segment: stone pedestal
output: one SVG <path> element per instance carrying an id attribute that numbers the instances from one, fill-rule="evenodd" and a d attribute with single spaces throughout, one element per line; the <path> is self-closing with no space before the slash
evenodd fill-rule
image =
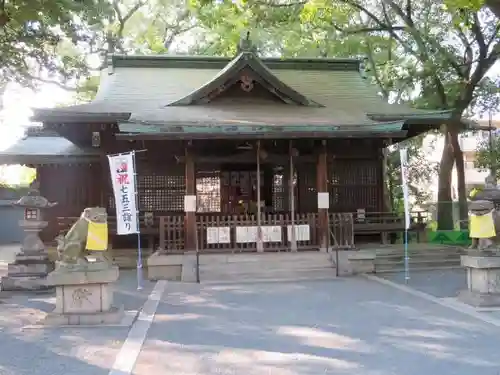
<path id="1" fill-rule="evenodd" d="M 467 279 L 468 289 L 460 292 L 458 298 L 462 301 L 470 305 L 477 307 L 487 307 L 500 306 L 500 256 L 474 255 L 462 255 L 461 260 L 461 265 L 467 269 Z"/>
<path id="2" fill-rule="evenodd" d="M 1 278 L 1 290 L 20 291 L 51 291 L 52 287 L 46 284 L 46 278 L 47 274 L 54 270 L 54 263 L 50 261 L 43 243 L 39 237 L 39 232 L 49 224 L 45 221 L 36 221 L 20 220 L 19 225 L 24 229 L 25 237 L 20 252 L 16 255 L 14 263 L 8 264 L 8 275 Z"/>
<path id="3" fill-rule="evenodd" d="M 46 282 L 56 287 L 56 307 L 53 312 L 48 314 L 43 323 L 47 325 L 84 325 L 117 324 L 122 320 L 124 313 L 122 308 L 113 307 L 113 295 L 112 284 L 119 278 L 119 271 L 117 266 L 105 266 L 98 263 L 93 264 L 91 263 L 83 269 L 69 269 L 62 267 L 49 274 Z"/>

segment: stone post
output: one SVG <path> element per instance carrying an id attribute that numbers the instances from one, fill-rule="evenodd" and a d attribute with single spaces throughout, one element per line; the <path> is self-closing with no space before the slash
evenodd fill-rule
<path id="1" fill-rule="evenodd" d="M 477 307 L 487 307 L 500 306 L 500 256 L 494 256 L 478 252 L 476 255 L 465 255 L 461 256 L 461 265 L 466 268 L 467 274 L 467 289 L 460 292 L 458 298 L 462 301 L 470 305 Z"/>

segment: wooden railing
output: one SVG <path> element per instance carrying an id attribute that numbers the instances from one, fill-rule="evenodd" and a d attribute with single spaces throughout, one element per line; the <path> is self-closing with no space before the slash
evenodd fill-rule
<path id="1" fill-rule="evenodd" d="M 329 213 L 329 225 L 330 243 L 330 247 L 336 250 L 339 249 L 351 249 L 355 247 L 354 238 L 353 213 Z"/>
<path id="2" fill-rule="evenodd" d="M 196 214 L 197 240 L 199 250 L 206 252 L 218 252 L 223 251 L 234 252 L 257 251 L 256 241 L 257 221 L 257 215 Z M 354 235 L 365 234 L 374 234 L 396 232 L 404 230 L 404 218 L 397 214 L 378 212 L 366 212 L 362 218 L 356 213 L 329 213 L 329 225 L 330 247 L 334 249 L 351 249 L 355 246 Z M 185 214 L 173 214 L 166 216 L 156 216 L 148 223 L 145 216 L 140 215 L 141 234 L 148 241 L 142 246 L 155 250 L 159 248 L 169 252 L 183 252 L 185 241 Z M 275 214 L 263 213 L 261 221 L 264 251 L 289 251 L 291 247 L 291 213 Z M 294 223 L 298 250 L 311 250 L 319 248 L 318 213 L 308 213 L 306 214 L 296 214 Z M 79 217 L 57 217 L 59 232 L 64 233 L 77 221 Z M 424 213 L 412 214 L 412 228 L 425 227 L 426 218 Z M 109 229 L 111 240 L 116 233 L 116 217 L 108 216 Z"/>
<path id="3" fill-rule="evenodd" d="M 257 215 L 221 215 L 197 214 L 197 234 L 199 250 L 206 252 L 218 252 L 223 251 L 234 252 L 257 251 Z M 291 250 L 292 232 L 291 214 L 262 214 L 261 226 L 263 251 L 287 251 Z M 317 222 L 317 214 L 295 214 L 295 233 L 298 250 L 314 250 L 318 248 Z"/>
<path id="4" fill-rule="evenodd" d="M 163 216 L 159 217 L 159 224 L 158 228 L 159 236 L 159 249 L 169 252 L 183 252 L 184 248 L 185 219 L 184 215 L 171 215 L 167 216 Z"/>

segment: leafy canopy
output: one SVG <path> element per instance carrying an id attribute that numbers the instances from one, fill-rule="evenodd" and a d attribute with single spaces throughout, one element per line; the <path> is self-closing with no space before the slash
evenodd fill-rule
<path id="1" fill-rule="evenodd" d="M 88 42 L 91 37 L 88 33 L 89 28 L 99 24 L 101 18 L 106 16 L 111 11 L 110 2 L 103 0 L 0 0 L 0 85 L 4 85 L 9 82 L 16 82 L 26 87 L 34 87 L 38 81 L 53 81 L 61 85 L 73 79 L 77 79 L 87 74 L 87 66 L 84 54 L 76 53 L 75 49 Z"/>

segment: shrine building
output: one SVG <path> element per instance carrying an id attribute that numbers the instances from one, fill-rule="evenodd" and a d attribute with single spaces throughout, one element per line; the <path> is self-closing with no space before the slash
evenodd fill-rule
<path id="1" fill-rule="evenodd" d="M 44 127 L 30 128 L 23 139 L 0 154 L 0 164 L 22 164 L 36 168 L 41 194 L 59 204 L 50 211 L 50 224 L 43 237 L 49 242 L 60 232 L 68 229 L 85 207 L 102 206 L 108 209 L 111 242 L 114 248 L 134 249 L 136 245 L 136 236 L 116 236 L 116 221 L 107 155 L 136 150 L 138 191 L 141 234 L 148 249 L 176 253 L 197 249 L 201 252 L 278 251 L 354 248 L 357 242 L 379 240 L 382 234 L 402 230 L 402 218 L 390 212 L 384 204 L 384 148 L 442 125 L 450 120 L 450 112 L 417 110 L 405 104 L 388 104 L 361 71 L 361 62 L 355 59 L 293 58 L 260 58 L 253 48 L 242 48 L 234 58 L 165 55 L 157 56 L 111 56 L 108 68 L 103 71 L 96 99 L 89 103 L 66 107 L 34 110 L 33 120 L 42 123 Z"/>

